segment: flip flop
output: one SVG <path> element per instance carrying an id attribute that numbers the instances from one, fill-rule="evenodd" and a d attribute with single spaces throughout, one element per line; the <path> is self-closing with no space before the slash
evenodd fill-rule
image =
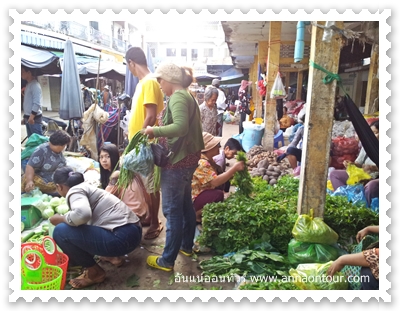
<path id="1" fill-rule="evenodd" d="M 178 251 L 185 256 L 190 257 L 193 255 L 193 251 L 188 252 L 181 249 Z"/>
<path id="2" fill-rule="evenodd" d="M 88 275 L 87 270 L 84 270 L 84 271 L 82 274 L 75 278 L 70 280 L 69 283 L 73 288 L 79 289 L 83 288 L 88 287 L 95 284 L 102 283 L 104 280 L 106 276 L 105 275 L 101 276 L 96 279 L 89 279 Z M 78 280 L 78 285 L 76 286 L 72 283 L 74 280 Z"/>
<path id="3" fill-rule="evenodd" d="M 171 267 L 165 267 L 158 265 L 157 260 L 161 256 L 148 256 L 146 261 L 149 266 L 153 268 L 168 272 L 172 271 L 174 269 Z"/>
<path id="4" fill-rule="evenodd" d="M 163 229 L 163 226 L 160 224 L 157 230 L 148 232 L 147 231 L 143 238 L 147 240 L 154 239 L 158 237 Z"/>

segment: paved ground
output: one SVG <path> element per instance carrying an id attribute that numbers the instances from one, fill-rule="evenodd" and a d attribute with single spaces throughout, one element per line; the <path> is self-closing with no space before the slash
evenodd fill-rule
<path id="1" fill-rule="evenodd" d="M 126 262 L 121 267 L 117 268 L 108 263 L 99 263 L 107 271 L 107 278 L 103 283 L 87 289 L 116 290 L 128 290 L 132 289 L 139 290 L 151 290 L 188 289 L 209 288 L 233 289 L 235 283 L 229 283 L 179 282 L 173 282 L 175 278 L 174 275 L 180 273 L 184 276 L 201 276 L 201 271 L 198 266 L 199 261 L 210 257 L 212 254 L 201 254 L 189 257 L 179 254 L 174 267 L 174 272 L 166 272 L 157 270 L 147 267 L 146 262 L 147 256 L 155 254 L 162 254 L 164 244 L 165 244 L 165 220 L 160 207 L 160 212 L 159 216 L 164 228 L 159 237 L 153 240 L 143 240 L 138 248 L 126 257 Z M 222 146 L 223 146 L 227 139 L 238 133 L 238 125 L 234 125 L 224 124 Z M 139 278 L 137 282 L 138 286 L 132 287 L 126 283 L 131 276 Z M 59 119 L 58 112 L 45 112 L 44 115 L 51 118 Z M 25 126 L 21 126 L 21 141 L 26 135 Z M 144 228 L 144 234 L 148 228 Z"/>

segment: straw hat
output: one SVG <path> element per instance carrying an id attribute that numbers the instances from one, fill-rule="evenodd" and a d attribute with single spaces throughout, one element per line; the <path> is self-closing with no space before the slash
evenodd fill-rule
<path id="1" fill-rule="evenodd" d="M 163 63 L 158 66 L 155 73 L 151 75 L 155 78 L 160 78 L 171 83 L 176 84 L 182 84 L 183 77 L 182 68 L 177 65 L 173 63 L 167 62 L 168 63 Z"/>
<path id="2" fill-rule="evenodd" d="M 201 152 L 205 152 L 209 151 L 219 144 L 221 142 L 222 138 L 223 137 L 216 137 L 207 132 L 203 132 L 203 139 L 205 147 Z"/>

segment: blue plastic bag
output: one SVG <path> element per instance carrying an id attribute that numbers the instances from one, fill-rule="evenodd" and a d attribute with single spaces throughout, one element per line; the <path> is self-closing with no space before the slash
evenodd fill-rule
<path id="1" fill-rule="evenodd" d="M 379 213 L 379 199 L 377 196 L 375 199 L 374 197 L 371 201 L 371 205 L 370 207 L 374 212 Z"/>
<path id="2" fill-rule="evenodd" d="M 255 129 L 245 128 L 243 132 L 242 145 L 243 149 L 247 152 L 254 146 L 259 145 L 261 145 L 261 142 L 264 131 L 263 129 Z"/>
<path id="3" fill-rule="evenodd" d="M 351 202 L 355 205 L 359 206 L 363 206 L 361 205 L 367 206 L 367 203 L 365 195 L 364 186 L 361 184 L 357 184 L 355 185 L 347 185 L 338 187 L 333 193 L 332 196 L 346 196 L 349 202 Z"/>
<path id="4" fill-rule="evenodd" d="M 136 151 L 136 148 L 132 150 L 124 157 L 123 163 L 123 167 L 128 170 L 138 173 L 145 177 L 151 173 L 154 169 L 154 163 L 153 154 L 149 145 L 141 144 Z"/>

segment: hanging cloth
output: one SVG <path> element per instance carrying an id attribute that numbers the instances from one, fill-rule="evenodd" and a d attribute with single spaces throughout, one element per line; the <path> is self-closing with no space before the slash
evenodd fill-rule
<path id="1" fill-rule="evenodd" d="M 331 72 L 316 64 L 310 60 L 310 65 L 317 69 L 322 71 L 328 75 L 323 78 L 323 83 L 328 84 L 336 79 L 340 88 L 342 89 L 345 95 L 344 100 L 346 110 L 348 114 L 356 132 L 368 156 L 376 165 L 379 169 L 379 141 L 373 132 L 368 123 L 354 102 L 349 96 L 344 89 L 342 83 L 340 76 Z"/>

